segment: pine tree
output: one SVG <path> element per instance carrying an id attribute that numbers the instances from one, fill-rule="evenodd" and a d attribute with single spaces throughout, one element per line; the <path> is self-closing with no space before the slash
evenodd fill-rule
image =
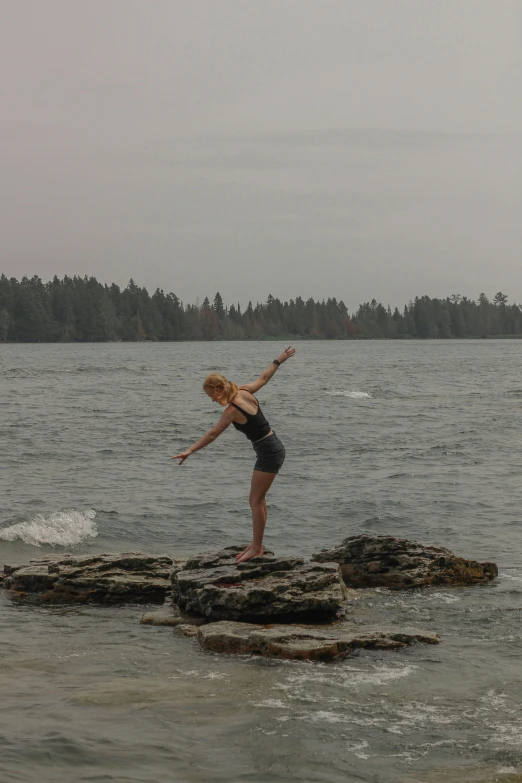
<path id="1" fill-rule="evenodd" d="M 5 342 L 7 338 L 9 327 L 9 314 L 6 308 L 0 308 L 0 341 Z"/>
<path id="2" fill-rule="evenodd" d="M 213 309 L 219 319 L 222 320 L 225 316 L 225 310 L 222 299 L 221 295 L 218 291 L 214 298 L 212 309 Z"/>

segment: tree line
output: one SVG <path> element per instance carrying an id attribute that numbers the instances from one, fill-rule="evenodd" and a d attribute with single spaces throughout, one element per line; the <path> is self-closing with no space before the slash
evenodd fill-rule
<path id="1" fill-rule="evenodd" d="M 131 279 L 125 288 L 100 283 L 93 277 L 67 276 L 44 283 L 39 277 L 16 279 L 0 275 L 0 342 L 99 342 L 110 341 L 239 340 L 281 338 L 325 339 L 444 338 L 503 336 L 522 336 L 522 310 L 520 305 L 508 303 L 508 296 L 499 291 L 491 300 L 482 292 L 476 301 L 456 293 L 444 299 L 421 296 L 411 301 L 400 311 L 373 300 L 359 305 L 357 311 L 350 315 L 343 301 L 335 298 L 319 301 L 297 297 L 284 302 L 270 295 L 266 302 L 247 305 L 242 311 L 240 304 L 226 306 L 219 292 L 211 302 L 207 296 L 202 303 L 185 304 L 173 293 L 166 293 L 159 288 L 151 295 Z"/>

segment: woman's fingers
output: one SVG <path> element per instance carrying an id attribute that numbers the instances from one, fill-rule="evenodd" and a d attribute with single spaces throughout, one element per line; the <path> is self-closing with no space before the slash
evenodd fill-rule
<path id="1" fill-rule="evenodd" d="M 290 346 L 288 346 L 282 353 L 279 358 L 279 361 L 284 361 L 294 355 L 295 351 L 295 349 Z"/>

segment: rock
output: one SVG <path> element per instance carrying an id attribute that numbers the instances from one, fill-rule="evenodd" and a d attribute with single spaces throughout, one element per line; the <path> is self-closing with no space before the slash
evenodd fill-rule
<path id="1" fill-rule="evenodd" d="M 340 564 L 343 578 L 346 585 L 353 588 L 382 586 L 392 589 L 401 589 L 431 585 L 432 586 L 449 585 L 462 586 L 488 582 L 499 574 L 496 564 L 487 562 L 482 563 L 461 558 L 444 548 L 424 545 L 404 539 L 399 539 L 389 536 L 358 535 L 346 538 L 341 545 L 334 549 L 322 551 L 311 558 L 315 562 L 335 562 Z"/>
<path id="2" fill-rule="evenodd" d="M 55 574 L 51 574 L 50 567 L 57 562 L 69 562 L 71 556 L 66 555 L 62 556 L 50 555 L 46 557 L 36 558 L 25 564 L 5 564 L 3 572 L 1 586 L 7 589 L 11 588 L 14 580 L 11 578 L 16 572 L 20 577 L 20 582 L 23 582 L 26 587 L 28 592 L 37 592 L 51 588 L 57 578 Z"/>
<path id="3" fill-rule="evenodd" d="M 163 603 L 170 588 L 170 574 L 173 566 L 180 567 L 184 559 L 138 553 L 120 553 L 82 556 L 52 556 L 39 558 L 24 566 L 5 566 L 3 586 L 19 597 L 32 598 L 42 603 L 91 603 L 110 604 L 126 602 L 141 603 Z"/>
<path id="4" fill-rule="evenodd" d="M 44 591 L 52 590 L 53 587 L 58 578 L 58 574 L 50 573 L 47 565 L 29 564 L 30 565 L 14 570 L 11 576 L 5 576 L 5 586 L 17 592 L 37 593 Z"/>
<path id="5" fill-rule="evenodd" d="M 178 632 L 182 635 L 189 638 L 194 638 L 198 636 L 198 627 L 194 625 L 190 624 L 181 624 L 176 628 L 176 632 Z"/>
<path id="6" fill-rule="evenodd" d="M 325 621 L 337 615 L 346 596 L 346 592 L 338 565 L 334 563 L 305 563 L 302 558 L 276 558 L 268 554 L 237 565 L 235 555 L 241 548 L 230 547 L 215 553 L 206 553 L 189 558 L 184 565 L 173 570 L 173 601 L 186 611 L 204 616 L 211 620 L 242 620 L 255 621 L 272 619 Z"/>
<path id="7" fill-rule="evenodd" d="M 176 613 L 172 611 L 166 611 L 163 609 L 156 612 L 150 612 L 143 615 L 141 619 L 140 624 L 160 626 L 177 626 L 183 623 L 183 620 L 179 611 Z"/>
<path id="8" fill-rule="evenodd" d="M 17 564 L 15 565 L 4 565 L 4 571 L 3 575 L 0 574 L 1 577 L 4 578 L 14 573 L 14 571 L 27 567 L 27 564 Z M 30 561 L 33 562 L 38 562 L 38 560 L 33 560 L 35 561 Z"/>
<path id="9" fill-rule="evenodd" d="M 179 627 L 177 626 L 189 626 L 196 627 L 208 621 L 204 617 L 189 614 L 180 610 L 178 606 L 173 605 L 170 599 L 157 611 L 144 613 L 139 624 Z M 193 635 L 197 634 L 197 629 Z"/>
<path id="10" fill-rule="evenodd" d="M 214 652 L 237 654 L 253 654 L 273 658 L 281 658 L 294 660 L 329 661 L 344 657 L 358 649 L 381 649 L 396 650 L 417 642 L 423 642 L 429 644 L 438 644 L 440 640 L 438 635 L 411 628 L 385 628 L 342 623 L 326 626 L 280 625 L 264 625 L 223 621 L 204 625 L 198 629 L 198 639 L 203 649 Z"/>

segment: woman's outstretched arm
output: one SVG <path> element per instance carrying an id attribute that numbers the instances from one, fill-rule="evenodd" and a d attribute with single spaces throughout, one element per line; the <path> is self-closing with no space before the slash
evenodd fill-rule
<path id="1" fill-rule="evenodd" d="M 273 376 L 278 368 L 279 365 L 274 362 L 272 362 L 270 366 L 262 372 L 258 378 L 254 381 L 246 384 L 242 384 L 241 388 L 244 388 L 253 394 L 266 384 Z M 294 355 L 296 349 L 292 348 L 289 346 L 276 358 L 280 365 L 289 358 Z"/>
<path id="2" fill-rule="evenodd" d="M 172 457 L 172 459 L 179 459 L 179 465 L 182 465 L 185 460 L 193 453 L 205 447 L 214 441 L 232 422 L 234 414 L 234 409 L 230 407 L 223 412 L 218 422 L 201 438 L 195 443 L 183 452 Z"/>

